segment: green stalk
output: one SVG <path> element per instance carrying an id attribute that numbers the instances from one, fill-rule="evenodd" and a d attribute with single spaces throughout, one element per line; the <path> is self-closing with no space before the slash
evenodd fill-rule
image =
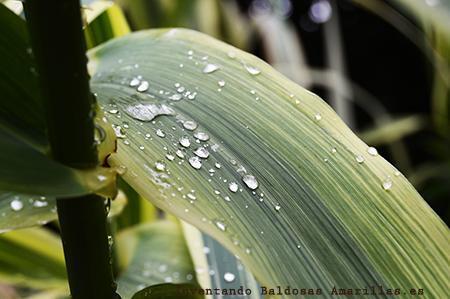
<path id="1" fill-rule="evenodd" d="M 75 168 L 92 168 L 98 164 L 97 152 L 94 140 L 94 100 L 89 88 L 89 79 L 86 66 L 87 60 L 85 55 L 86 47 L 82 29 L 80 5 L 79 0 L 26 0 L 25 10 L 32 47 L 38 69 L 46 113 L 48 133 L 52 156 L 55 160 Z M 70 289 L 73 299 L 105 299 L 118 298 L 111 269 L 106 224 L 106 213 L 104 199 L 95 194 L 74 198 L 58 198 L 57 206 Z"/>

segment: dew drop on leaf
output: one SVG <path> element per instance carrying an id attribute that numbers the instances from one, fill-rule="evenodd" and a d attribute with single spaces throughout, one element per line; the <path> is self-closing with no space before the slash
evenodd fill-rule
<path id="1" fill-rule="evenodd" d="M 176 158 L 175 157 L 172 153 L 168 153 L 164 156 L 170 161 L 172 161 Z"/>
<path id="2" fill-rule="evenodd" d="M 201 158 L 205 158 L 204 159 L 208 158 L 209 154 L 208 150 L 207 149 L 203 147 L 198 147 L 200 148 L 197 148 L 194 152 L 195 155 Z"/>
<path id="3" fill-rule="evenodd" d="M 194 135 L 195 138 L 201 141 L 205 141 L 209 140 L 209 135 L 207 133 L 201 132 L 196 132 Z"/>
<path id="4" fill-rule="evenodd" d="M 186 121 L 184 122 L 183 123 L 183 127 L 188 130 L 192 131 L 196 129 L 197 127 L 197 123 L 194 121 Z"/>
<path id="5" fill-rule="evenodd" d="M 164 132 L 160 129 L 157 129 L 156 131 L 156 135 L 162 138 L 164 138 L 166 136 Z"/>
<path id="6" fill-rule="evenodd" d="M 216 71 L 220 68 L 219 66 L 214 64 L 208 63 L 203 69 L 203 73 L 207 74 L 212 73 Z"/>
<path id="7" fill-rule="evenodd" d="M 244 175 L 242 179 L 246 186 L 252 190 L 254 190 L 258 188 L 258 183 L 255 177 L 251 175 Z"/>
<path id="8" fill-rule="evenodd" d="M 373 147 L 369 147 L 367 150 L 368 153 L 372 156 L 377 156 L 378 154 L 377 149 Z"/>
<path id="9" fill-rule="evenodd" d="M 224 87 L 226 83 L 224 80 L 220 80 L 219 79 L 218 84 L 220 87 Z"/>
<path id="10" fill-rule="evenodd" d="M 226 272 L 224 275 L 224 280 L 229 283 L 233 282 L 235 280 L 235 276 L 234 274 L 230 272 Z"/>
<path id="11" fill-rule="evenodd" d="M 186 136 L 184 136 L 179 139 L 179 143 L 184 147 L 186 147 L 186 148 L 190 146 L 191 143 L 190 142 L 189 138 Z"/>
<path id="12" fill-rule="evenodd" d="M 320 121 L 322 118 L 321 114 L 320 113 L 316 113 L 314 116 L 314 118 L 316 121 Z"/>
<path id="13" fill-rule="evenodd" d="M 142 104 L 138 103 L 140 104 L 131 105 L 127 107 L 125 111 L 132 117 L 137 120 L 144 121 L 149 121 L 153 120 L 156 116 L 163 115 L 174 115 L 174 110 L 166 105 L 152 104 Z"/>
<path id="14" fill-rule="evenodd" d="M 356 155 L 355 158 L 356 161 L 361 164 L 362 163 L 365 161 L 364 157 L 361 155 Z"/>
<path id="15" fill-rule="evenodd" d="M 393 185 L 393 183 L 390 177 L 387 177 L 384 181 L 383 179 L 382 185 L 383 189 L 387 191 L 391 189 Z"/>
<path id="16" fill-rule="evenodd" d="M 48 202 L 46 201 L 39 200 L 35 200 L 33 203 L 33 206 L 37 208 L 44 207 L 48 206 Z"/>
<path id="17" fill-rule="evenodd" d="M 226 227 L 225 223 L 221 222 L 223 221 L 216 220 L 215 223 L 216 227 L 220 230 L 222 231 L 226 231 L 227 227 Z"/>
<path id="18" fill-rule="evenodd" d="M 202 163 L 199 157 L 195 156 L 190 158 L 189 159 L 189 164 L 195 169 L 200 169 L 202 167 Z"/>
<path id="19" fill-rule="evenodd" d="M 165 163 L 160 161 L 157 161 L 155 164 L 155 166 L 156 170 L 160 171 L 164 171 L 166 167 Z"/>
<path id="20" fill-rule="evenodd" d="M 238 187 L 239 188 L 237 183 L 235 182 L 231 182 L 229 185 L 229 190 L 234 193 L 238 191 Z"/>
<path id="21" fill-rule="evenodd" d="M 144 92 L 148 90 L 149 86 L 149 85 L 148 81 L 142 81 L 137 88 L 137 91 L 140 92 Z"/>
<path id="22" fill-rule="evenodd" d="M 178 150 L 177 149 L 176 154 L 179 158 L 184 159 L 185 156 L 183 152 L 184 151 Z"/>
<path id="23" fill-rule="evenodd" d="M 130 81 L 129 86 L 131 87 L 135 87 L 139 85 L 140 84 L 140 80 L 138 78 L 134 78 Z"/>
<path id="24" fill-rule="evenodd" d="M 244 66 L 248 73 L 252 75 L 257 75 L 261 73 L 260 69 L 259 69 L 255 67 L 250 65 L 244 64 Z"/>
<path id="25" fill-rule="evenodd" d="M 18 211 L 22 210 L 24 205 L 23 206 L 23 202 L 19 199 L 15 198 L 17 199 L 15 199 L 10 202 L 10 206 L 13 211 Z"/>

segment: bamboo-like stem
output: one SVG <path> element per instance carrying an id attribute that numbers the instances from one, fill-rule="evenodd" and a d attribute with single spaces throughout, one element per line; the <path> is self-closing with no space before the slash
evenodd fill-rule
<path id="1" fill-rule="evenodd" d="M 91 168 L 98 164 L 96 147 L 94 140 L 94 99 L 90 92 L 85 53 L 86 49 L 82 28 L 80 5 L 79 0 L 26 0 L 25 10 L 32 47 L 40 78 L 40 84 L 44 101 L 51 154 L 55 160 L 75 168 Z M 108 299 L 117 298 L 111 267 L 106 225 L 106 213 L 104 199 L 96 195 L 89 195 L 75 198 L 57 198 L 57 206 L 71 295 L 73 299 Z"/>

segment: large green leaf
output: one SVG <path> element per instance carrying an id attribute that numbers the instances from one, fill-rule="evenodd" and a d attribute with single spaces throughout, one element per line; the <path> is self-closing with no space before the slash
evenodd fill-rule
<path id="1" fill-rule="evenodd" d="M 188 250 L 185 243 L 182 231 L 178 224 L 170 221 L 159 221 L 151 223 L 144 224 L 122 231 L 117 237 L 117 248 L 121 263 L 125 269 L 118 279 L 118 293 L 125 299 L 131 298 L 133 294 L 145 288 L 156 284 L 169 283 L 196 283 L 195 274 Z"/>
<path id="2" fill-rule="evenodd" d="M 332 287 L 355 288 L 376 285 L 408 292 L 410 287 L 424 288 L 430 298 L 443 298 L 449 289 L 448 279 L 450 242 L 448 229 L 403 176 L 390 164 L 355 136 L 322 100 L 288 80 L 259 59 L 207 36 L 189 30 L 173 29 L 140 32 L 109 42 L 90 53 L 93 89 L 120 138 L 117 153 L 108 158 L 110 164 L 128 169 L 124 174 L 125 180 L 146 198 L 211 235 L 240 257 L 262 285 L 269 287 L 284 285 L 322 289 L 327 293 Z M 237 192 L 230 191 L 229 183 L 237 183 Z M 205 149 L 209 151 L 208 159 L 195 158 L 195 154 L 206 157 Z M 193 124 L 187 121 L 195 121 L 198 127 L 192 132 Z M 185 158 L 178 158 L 176 154 L 180 150 Z M 184 136 L 191 141 L 188 147 L 185 139 L 179 140 Z M 205 143 L 204 133 L 210 138 Z"/>

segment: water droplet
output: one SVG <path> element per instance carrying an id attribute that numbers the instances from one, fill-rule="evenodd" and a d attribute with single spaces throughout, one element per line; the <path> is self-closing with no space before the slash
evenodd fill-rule
<path id="1" fill-rule="evenodd" d="M 230 202 L 231 200 L 232 199 L 228 196 L 225 196 L 224 199 L 225 201 Z"/>
<path id="2" fill-rule="evenodd" d="M 231 182 L 229 185 L 229 190 L 234 193 L 237 192 L 239 187 L 237 183 L 235 182 Z"/>
<path id="3" fill-rule="evenodd" d="M 219 163 L 215 163 L 215 167 L 218 169 L 222 168 L 221 167 L 221 164 Z"/>
<path id="4" fill-rule="evenodd" d="M 144 150 L 146 148 L 142 145 L 140 146 L 139 147 L 140 150 Z"/>
<path id="5" fill-rule="evenodd" d="M 162 138 L 164 138 L 166 136 L 164 132 L 160 129 L 157 129 L 156 131 L 156 135 Z"/>
<path id="6" fill-rule="evenodd" d="M 136 105 L 131 105 L 127 107 L 125 111 L 133 118 L 142 121 L 151 121 L 156 117 L 160 115 L 170 115 L 174 114 L 174 110 L 166 105 L 154 104 L 134 104 Z"/>
<path id="7" fill-rule="evenodd" d="M 275 209 L 278 213 L 279 210 L 280 212 L 281 206 L 277 204 L 275 207 Z"/>
<path id="8" fill-rule="evenodd" d="M 203 147 L 201 147 L 197 148 L 194 152 L 194 154 L 201 158 L 205 158 L 204 159 L 208 158 L 209 154 L 208 150 L 207 149 Z"/>
<path id="9" fill-rule="evenodd" d="M 176 154 L 179 158 L 184 159 L 185 156 L 183 152 L 184 151 L 178 150 L 177 149 Z"/>
<path id="10" fill-rule="evenodd" d="M 183 123 L 183 127 L 188 130 L 192 131 L 196 129 L 197 127 L 197 123 L 194 121 L 186 121 L 184 122 Z"/>
<path id="11" fill-rule="evenodd" d="M 258 188 L 258 183 L 255 177 L 251 175 L 244 175 L 242 180 L 247 186 L 249 188 L 252 190 L 254 190 Z"/>
<path id="12" fill-rule="evenodd" d="M 182 95 L 178 94 L 174 94 L 168 98 L 171 100 L 178 101 L 182 99 Z"/>
<path id="13" fill-rule="evenodd" d="M 235 279 L 235 275 L 233 273 L 227 272 L 224 275 L 224 279 L 225 281 L 230 283 L 234 281 Z"/>
<path id="14" fill-rule="evenodd" d="M 333 154 L 337 152 L 336 148 L 332 148 L 331 151 Z"/>
<path id="15" fill-rule="evenodd" d="M 216 71 L 221 68 L 219 66 L 214 64 L 209 63 L 204 67 L 203 72 L 204 73 L 208 74 Z"/>
<path id="16" fill-rule="evenodd" d="M 371 147 L 370 146 L 367 150 L 368 153 L 372 156 L 377 156 L 378 154 L 378 153 L 376 149 L 377 148 Z"/>
<path id="17" fill-rule="evenodd" d="M 188 192 L 187 197 L 192 200 L 196 200 L 196 196 L 194 194 L 190 193 L 189 194 Z"/>
<path id="18" fill-rule="evenodd" d="M 189 163 L 192 167 L 196 169 L 200 169 L 202 167 L 202 163 L 199 157 L 195 156 L 190 158 L 189 159 Z"/>
<path id="19" fill-rule="evenodd" d="M 232 59 L 234 59 L 236 57 L 236 53 L 233 51 L 229 51 L 227 54 L 228 57 Z"/>
<path id="20" fill-rule="evenodd" d="M 140 84 L 140 80 L 138 78 L 134 78 L 130 81 L 129 86 L 131 87 L 135 87 L 139 85 Z"/>
<path id="21" fill-rule="evenodd" d="M 252 75 L 257 75 L 261 73 L 261 71 L 257 68 L 253 66 L 245 64 L 244 65 L 244 66 L 248 73 Z"/>
<path id="22" fill-rule="evenodd" d="M 142 81 L 138 87 L 137 86 L 137 91 L 140 92 L 144 92 L 148 90 L 149 86 L 149 85 L 148 81 Z"/>
<path id="23" fill-rule="evenodd" d="M 191 100 L 195 99 L 195 98 L 197 94 L 195 91 L 194 93 L 192 93 L 187 96 L 189 100 Z"/>
<path id="24" fill-rule="evenodd" d="M 224 87 L 226 83 L 224 80 L 220 80 L 219 79 L 218 84 L 220 87 Z"/>
<path id="25" fill-rule="evenodd" d="M 118 112 L 118 110 L 116 109 L 112 109 L 108 111 L 110 114 L 117 114 Z"/>
<path id="26" fill-rule="evenodd" d="M 169 153 L 168 152 L 165 156 L 169 161 L 172 161 L 176 158 L 175 157 L 173 154 Z"/>
<path id="27" fill-rule="evenodd" d="M 123 134 L 122 129 L 120 126 L 117 126 L 113 128 L 116 136 L 118 138 L 125 138 L 126 136 L 127 135 Z"/>
<path id="28" fill-rule="evenodd" d="M 393 183 L 390 177 L 387 177 L 384 181 L 383 179 L 382 185 L 383 189 L 387 191 L 391 189 L 393 185 Z"/>
<path id="29" fill-rule="evenodd" d="M 191 56 L 195 53 L 191 50 L 189 50 L 188 53 L 189 56 Z"/>
<path id="30" fill-rule="evenodd" d="M 361 164 L 362 163 L 365 161 L 364 157 L 361 155 L 356 155 L 355 158 L 356 161 Z"/>
<path id="31" fill-rule="evenodd" d="M 316 113 L 314 116 L 314 118 L 316 121 L 320 121 L 322 118 L 321 114 L 320 113 Z"/>
<path id="32" fill-rule="evenodd" d="M 186 147 L 186 148 L 190 146 L 191 143 L 190 142 L 189 138 L 186 136 L 184 136 L 179 139 L 179 143 L 184 147 Z"/>
<path id="33" fill-rule="evenodd" d="M 201 141 L 205 141 L 209 140 L 209 135 L 207 133 L 201 132 L 196 132 L 194 135 L 195 138 Z"/>
<path id="34" fill-rule="evenodd" d="M 108 235 L 108 245 L 111 247 L 113 245 L 114 241 L 112 236 L 110 235 Z"/>
<path id="35" fill-rule="evenodd" d="M 36 200 L 33 202 L 33 206 L 38 208 L 43 207 L 44 207 L 48 206 L 48 202 L 40 200 Z"/>
<path id="36" fill-rule="evenodd" d="M 401 172 L 400 174 L 400 171 L 396 170 L 394 173 L 395 176 L 400 176 Z"/>
<path id="37" fill-rule="evenodd" d="M 19 199 L 17 198 L 15 199 L 10 202 L 10 206 L 13 211 L 18 211 L 22 210 L 24 205 L 23 206 L 23 202 Z"/>
<path id="38" fill-rule="evenodd" d="M 164 171 L 166 168 L 166 166 L 164 162 L 158 161 L 155 164 L 155 166 L 156 170 L 160 171 Z"/>
<path id="39" fill-rule="evenodd" d="M 227 228 L 225 223 L 221 222 L 223 221 L 216 220 L 215 223 L 216 227 L 222 231 L 226 231 Z"/>

